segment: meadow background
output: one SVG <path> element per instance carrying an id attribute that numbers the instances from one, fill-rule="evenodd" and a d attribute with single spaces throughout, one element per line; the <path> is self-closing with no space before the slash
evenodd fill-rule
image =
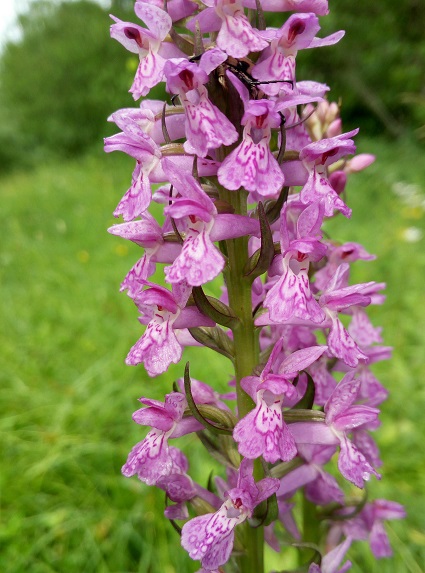
<path id="1" fill-rule="evenodd" d="M 132 300 L 118 292 L 120 281 L 141 253 L 138 248 L 106 233 L 106 228 L 115 222 L 111 214 L 128 185 L 134 162 L 121 154 L 103 155 L 101 138 L 114 131 L 104 120 L 116 108 L 134 105 L 127 91 L 137 62 L 108 37 L 109 11 L 126 20 L 132 20 L 131 1 L 116 0 L 108 11 L 90 2 L 35 3 L 21 21 L 22 38 L 6 46 L 0 57 L 0 210 L 2 239 L 0 249 L 1 295 L 0 370 L 1 494 L 0 571 L 7 573 L 166 573 L 195 572 L 199 567 L 179 547 L 178 536 L 162 516 L 163 493 L 119 474 L 130 448 L 143 437 L 145 431 L 130 420 L 142 394 L 160 399 L 183 370 L 178 364 L 157 380 L 150 380 L 142 367 L 126 367 L 123 358 L 142 332 Z M 388 0 L 382 0 L 371 9 L 365 0 L 356 3 L 341 0 L 323 23 L 327 31 L 347 28 L 346 44 L 320 50 L 298 56 L 298 77 L 325 80 L 332 86 L 331 97 L 342 99 L 344 125 L 347 130 L 360 124 L 358 151 L 375 153 L 377 160 L 368 170 L 351 178 L 347 192 L 353 216 L 350 222 L 339 216 L 326 227 L 333 239 L 361 242 L 378 260 L 353 264 L 353 282 L 374 280 L 388 283 L 386 305 L 371 308 L 373 323 L 383 326 L 385 344 L 395 347 L 393 360 L 375 365 L 374 372 L 391 393 L 382 410 L 382 427 L 376 435 L 384 462 L 382 482 L 370 481 L 370 496 L 397 500 L 406 506 L 407 520 L 387 524 L 395 558 L 374 562 L 368 547 L 357 542 L 349 552 L 355 573 L 421 573 L 425 562 L 425 392 L 423 380 L 425 348 L 425 184 L 424 103 L 425 43 L 421 35 L 425 19 L 419 0 L 404 0 L 395 6 Z M 187 349 L 182 360 L 190 360 L 192 375 L 224 391 L 230 372 L 227 362 L 206 349 Z M 192 464 L 191 473 L 205 483 L 205 461 Z M 272 553 L 268 555 L 269 568 L 291 567 L 290 559 L 282 565 Z M 197 447 L 190 436 L 182 442 L 186 452 Z"/>

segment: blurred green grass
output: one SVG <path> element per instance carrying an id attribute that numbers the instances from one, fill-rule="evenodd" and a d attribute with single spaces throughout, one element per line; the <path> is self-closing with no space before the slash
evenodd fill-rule
<path id="1" fill-rule="evenodd" d="M 78 160 L 42 166 L 33 171 L 16 173 L 0 180 L 2 243 L 0 251 L 2 293 L 1 304 L 2 327 L 0 351 L 1 455 L 2 526 L 0 532 L 0 571 L 7 573 L 96 572 L 191 573 L 200 568 L 180 549 L 177 535 L 162 516 L 163 494 L 133 479 L 122 478 L 120 468 L 132 446 L 144 436 L 143 430 L 131 421 L 131 414 L 138 406 L 137 398 L 144 395 L 160 399 L 182 373 L 182 366 L 173 364 L 168 373 L 155 380 L 149 379 L 142 367 L 131 368 L 124 365 L 125 354 L 142 332 L 133 303 L 118 291 L 120 282 L 141 252 L 136 246 L 106 234 L 106 228 L 114 222 L 111 213 L 129 184 L 133 162 L 122 155 L 103 156 L 100 151 Z M 379 258 L 375 262 L 353 264 L 352 281 L 384 280 L 388 284 L 386 305 L 371 309 L 374 325 L 383 325 L 385 344 L 395 346 L 394 359 L 375 366 L 374 372 L 392 394 L 383 406 L 382 427 L 376 435 L 384 461 L 382 482 L 371 481 L 371 496 L 394 499 L 406 505 L 408 517 L 405 523 L 394 523 L 388 528 L 396 557 L 375 563 L 368 548 L 357 543 L 350 552 L 354 572 L 397 572 L 420 573 L 425 559 L 425 461 L 423 439 L 425 431 L 425 388 L 423 381 L 425 346 L 425 301 L 423 284 L 425 276 L 425 238 L 408 242 L 425 231 L 425 207 L 414 203 L 411 194 L 397 195 L 393 190 L 416 184 L 425 203 L 425 174 L 423 168 L 423 150 L 408 142 L 394 144 L 360 138 L 360 151 L 374 152 L 379 160 L 366 171 L 349 179 L 348 200 L 354 211 L 351 223 L 339 216 L 326 227 L 334 239 L 360 242 Z M 232 371 L 226 361 L 204 349 L 187 349 L 183 360 L 190 359 L 192 375 L 224 390 Z M 191 473 L 206 484 L 205 466 L 194 464 Z M 194 450 L 193 438 L 183 440 L 185 450 Z M 270 555 L 270 567 L 282 567 L 276 556 Z"/>

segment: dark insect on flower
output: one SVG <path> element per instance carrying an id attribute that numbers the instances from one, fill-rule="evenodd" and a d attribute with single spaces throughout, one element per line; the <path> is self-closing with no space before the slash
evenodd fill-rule
<path id="1" fill-rule="evenodd" d="M 265 81 L 256 79 L 251 75 L 250 70 L 253 64 L 250 60 L 246 59 L 241 60 L 237 60 L 231 57 L 230 56 L 224 64 L 250 89 L 254 89 L 258 86 L 269 84 L 284 83 L 290 84 L 292 89 L 294 88 L 294 82 L 291 80 L 271 80 Z"/>

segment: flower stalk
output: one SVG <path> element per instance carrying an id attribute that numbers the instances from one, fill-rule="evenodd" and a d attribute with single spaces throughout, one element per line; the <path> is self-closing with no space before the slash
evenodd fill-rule
<path id="1" fill-rule="evenodd" d="M 162 403 L 144 396 L 132 420 L 151 429 L 132 449 L 121 472 L 166 492 L 165 516 L 181 535 L 181 544 L 191 558 L 200 562 L 199 573 L 265 573 L 264 544 L 283 554 L 288 543 L 300 550 L 300 563 L 308 573 L 342 573 L 352 566 L 344 557 L 354 541 L 368 538 L 376 559 L 392 554 L 382 522 L 404 517 L 404 509 L 395 502 L 377 500 L 354 506 L 347 487 L 363 488 L 382 463 L 372 435 L 378 425 L 379 407 L 388 394 L 369 368 L 372 363 L 390 357 L 391 350 L 382 345 L 381 331 L 370 323 L 364 308 L 384 302 L 382 283 L 349 284 L 351 263 L 374 258 L 360 244 L 331 242 L 322 232 L 327 220 L 339 214 L 351 218 L 346 187 L 348 174 L 368 166 L 374 158 L 355 154 L 357 129 L 343 134 L 338 106 L 327 100 L 328 85 L 298 79 L 296 57 L 300 50 L 331 46 L 343 39 L 343 30 L 321 38 L 319 17 L 328 14 L 328 0 L 297 1 L 298 14 L 290 0 L 216 0 L 205 4 L 182 0 L 153 3 L 135 0 L 135 14 L 143 25 L 112 19 L 111 36 L 138 57 L 140 62 L 130 91 L 136 100 L 149 94 L 151 88 L 164 82 L 170 101 L 143 99 L 139 107 L 119 110 L 109 117 L 123 131 L 105 140 L 105 151 L 122 151 L 136 160 L 130 186 L 113 213 L 125 221 L 110 228 L 111 233 L 137 244 L 144 251 L 120 285 L 135 303 L 144 332 L 128 353 L 126 364 L 144 367 L 150 378 L 166 372 L 171 363 L 180 363 L 186 345 L 204 346 L 200 352 L 219 353 L 232 363 L 235 375 L 228 393 L 219 394 L 215 380 L 201 381 L 193 377 L 198 365 L 187 366 Z M 215 479 L 196 484 L 190 476 L 189 461 L 176 445 L 180 436 L 196 433 L 201 447 L 218 462 Z M 148 212 L 152 200 L 163 206 L 163 224 L 159 224 Z M 223 280 L 220 300 L 209 295 L 209 282 Z M 150 277 L 163 264 L 166 287 L 153 283 Z M 278 12 L 279 26 L 267 26 L 266 12 Z M 338 480 L 327 468 L 338 467 Z"/>

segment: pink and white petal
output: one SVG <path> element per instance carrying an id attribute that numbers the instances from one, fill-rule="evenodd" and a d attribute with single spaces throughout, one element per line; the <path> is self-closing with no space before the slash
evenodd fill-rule
<path id="1" fill-rule="evenodd" d="M 367 356 L 360 349 L 351 337 L 341 322 L 335 314 L 332 314 L 332 323 L 328 337 L 328 348 L 330 353 L 334 356 L 340 359 L 352 368 L 356 368 L 360 360 L 367 361 Z"/>
<path id="2" fill-rule="evenodd" d="M 232 16 L 225 17 L 217 37 L 216 43 L 219 48 L 235 58 L 241 58 L 245 57 L 251 52 L 258 52 L 264 49 L 268 46 L 268 42 L 263 39 L 257 30 L 253 29 L 244 13 L 241 9 Z"/>
<path id="3" fill-rule="evenodd" d="M 262 406 L 258 406 L 238 422 L 233 431 L 233 437 L 235 441 L 239 443 L 238 448 L 240 454 L 249 459 L 255 459 L 261 456 L 264 450 L 264 438 L 262 434 L 256 431 L 255 427 L 257 414 L 261 407 Z"/>
<path id="4" fill-rule="evenodd" d="M 382 460 L 380 459 L 379 450 L 375 441 L 369 433 L 365 430 L 357 430 L 353 435 L 352 441 L 356 446 L 364 455 L 368 461 L 371 465 L 378 468 L 382 466 Z"/>
<path id="5" fill-rule="evenodd" d="M 364 481 L 369 481 L 371 474 L 373 474 L 379 479 L 381 477 L 368 462 L 365 457 L 345 435 L 340 442 L 341 449 L 338 460 L 338 467 L 342 475 L 348 480 L 361 489 L 364 487 Z"/>
<path id="6" fill-rule="evenodd" d="M 218 170 L 218 178 L 220 183 L 229 190 L 236 190 L 242 187 L 248 191 L 255 192 L 264 197 L 273 197 L 280 191 L 285 179 L 282 170 L 271 152 L 268 145 L 269 138 L 266 138 L 256 144 L 252 140 L 250 136 L 246 134 L 244 139 L 240 145 L 227 157 Z"/>
<path id="7" fill-rule="evenodd" d="M 150 204 L 151 200 L 151 186 L 148 174 L 143 169 L 141 165 L 137 164 L 136 168 L 133 173 L 132 184 L 119 203 L 113 213 L 116 218 L 122 215 L 125 221 L 131 221 L 146 211 Z"/>
<path id="8" fill-rule="evenodd" d="M 155 264 L 151 262 L 150 257 L 145 253 L 142 258 L 137 261 L 127 274 L 120 286 L 120 291 L 128 290 L 127 295 L 132 298 L 141 290 L 144 285 L 144 281 L 155 272 Z"/>
<path id="9" fill-rule="evenodd" d="M 333 45 L 340 41 L 345 34 L 345 31 L 341 30 L 323 38 L 314 38 L 309 45 L 308 48 L 312 48 L 326 46 Z"/>
<path id="10" fill-rule="evenodd" d="M 205 89 L 198 88 L 202 95 L 198 103 L 192 103 L 188 100 L 183 102 L 186 114 L 186 134 L 187 140 L 184 145 L 186 153 L 195 153 L 200 157 L 204 157 L 208 154 L 208 149 L 215 149 L 223 145 L 230 145 L 236 141 L 238 137 L 236 129 L 223 113 L 218 110 L 209 100 Z"/>
<path id="11" fill-rule="evenodd" d="M 149 375 L 154 377 L 166 371 L 171 363 L 178 363 L 182 354 L 182 349 L 174 333 L 172 326 L 168 320 L 160 323 L 153 320 L 147 326 L 145 333 L 131 349 L 126 359 L 126 364 L 131 365 L 135 365 L 143 363 Z"/>
<path id="12" fill-rule="evenodd" d="M 279 368 L 278 373 L 286 375 L 289 378 L 294 378 L 299 371 L 304 370 L 321 357 L 327 349 L 327 345 L 320 345 L 301 349 L 294 352 L 284 359 Z"/>
<path id="13" fill-rule="evenodd" d="M 166 433 L 159 430 L 153 429 L 147 435 L 145 439 L 137 444 L 131 451 L 125 464 L 122 469 L 123 476 L 129 477 L 137 473 L 139 478 L 147 484 L 152 486 L 161 476 L 167 475 L 172 466 L 172 461 L 168 453 L 168 445 Z"/>
<path id="14" fill-rule="evenodd" d="M 147 26 L 150 31 L 154 34 L 157 39 L 163 41 L 171 28 L 172 24 L 172 20 L 168 13 L 161 8 L 143 1 L 137 0 L 134 7 L 134 10 L 136 14 Z"/>
<path id="15" fill-rule="evenodd" d="M 267 294 L 264 303 L 264 307 L 268 308 L 271 320 L 278 322 L 283 322 L 295 317 L 305 320 L 310 320 L 318 325 L 325 320 L 325 314 L 314 298 L 310 290 L 310 286 L 307 271 L 302 269 L 297 276 L 287 263 L 284 268 L 284 273 L 282 276 Z"/>
<path id="16" fill-rule="evenodd" d="M 286 82 L 295 82 L 295 57 L 291 55 L 289 56 L 284 55 L 280 50 L 274 49 L 270 56 L 256 64 L 253 68 L 252 75 L 256 80 L 267 82 L 274 81 L 277 83 L 265 83 L 260 85 L 262 91 L 268 95 L 277 95 Z"/>
<path id="17" fill-rule="evenodd" d="M 198 235 L 190 234 L 185 239 L 181 253 L 170 267 L 165 267 L 166 280 L 170 283 L 180 282 L 186 280 L 189 285 L 194 286 L 200 286 L 212 280 L 221 272 L 224 267 L 225 263 L 223 256 L 211 241 L 207 232 L 203 230 Z"/>
<path id="18" fill-rule="evenodd" d="M 317 172 L 316 168 L 313 168 L 310 172 L 308 180 L 300 192 L 300 197 L 303 203 L 306 204 L 314 203 L 323 199 L 325 203 L 325 216 L 329 217 L 333 216 L 334 210 L 337 209 L 348 218 L 351 216 L 351 209 L 345 204 L 332 187 L 324 175 Z"/>
<path id="19" fill-rule="evenodd" d="M 326 414 L 326 421 L 328 424 L 332 424 L 334 420 L 350 406 L 357 399 L 360 387 L 360 382 L 358 378 L 354 379 L 355 372 L 348 372 L 335 388 L 331 396 L 325 405 L 324 410 Z"/>
<path id="20" fill-rule="evenodd" d="M 152 87 L 156 86 L 163 78 L 163 71 L 165 60 L 159 55 L 154 53 L 150 48 L 146 56 L 141 59 L 135 75 L 133 83 L 129 91 L 135 100 L 147 95 Z"/>
<path id="21" fill-rule="evenodd" d="M 218 512 L 199 516 L 187 522 L 182 528 L 181 543 L 184 549 L 188 551 L 191 558 L 195 560 L 201 560 L 202 565 L 208 570 L 215 569 L 226 562 L 230 556 L 233 546 L 233 530 L 238 521 L 234 518 L 232 519 L 227 517 L 227 509 L 224 504 Z"/>

